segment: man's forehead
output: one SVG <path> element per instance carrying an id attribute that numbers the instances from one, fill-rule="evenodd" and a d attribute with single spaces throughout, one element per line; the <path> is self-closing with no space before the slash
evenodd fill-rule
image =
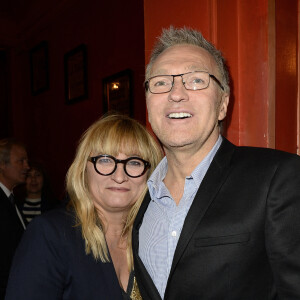
<path id="1" fill-rule="evenodd" d="M 154 62 L 152 68 L 151 73 L 151 77 L 159 74 L 178 74 L 197 70 L 202 71 L 213 72 L 217 69 L 217 65 L 212 55 L 206 50 L 198 46 L 192 45 L 188 45 L 185 44 L 181 45 L 177 45 L 170 47 L 162 52 L 157 58 Z"/>
<path id="2" fill-rule="evenodd" d="M 210 70 L 204 64 L 200 63 L 198 65 L 194 64 L 188 65 L 182 67 L 180 72 L 187 73 L 187 72 L 200 71 L 204 71 L 209 72 Z M 165 68 L 161 67 L 163 68 L 158 68 L 154 70 L 155 71 L 151 73 L 152 76 L 159 75 L 177 75 L 177 72 L 176 74 L 170 73 L 170 69 L 169 68 Z"/>
<path id="3" fill-rule="evenodd" d="M 10 152 L 11 156 L 27 156 L 27 153 L 25 147 L 24 147 L 20 145 L 13 145 Z"/>

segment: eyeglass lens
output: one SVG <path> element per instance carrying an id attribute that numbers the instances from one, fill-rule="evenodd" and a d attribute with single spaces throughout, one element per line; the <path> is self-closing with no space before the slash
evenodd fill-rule
<path id="1" fill-rule="evenodd" d="M 171 91 L 173 84 L 174 77 L 178 76 L 182 76 L 182 81 L 186 89 L 191 90 L 199 90 L 207 88 L 209 84 L 210 80 L 210 74 L 205 72 L 195 71 L 197 72 L 192 72 L 184 74 L 178 75 L 168 75 L 156 76 L 149 79 L 149 86 L 150 92 L 155 93 L 165 93 Z"/>
<path id="2" fill-rule="evenodd" d="M 108 175 L 112 174 L 115 170 L 118 163 L 123 163 L 124 165 L 125 171 L 128 175 L 133 177 L 137 177 L 142 175 L 146 167 L 144 161 L 138 158 L 132 158 L 125 160 L 120 161 L 116 160 L 115 161 L 112 157 L 106 156 L 99 156 L 96 161 L 95 166 L 99 173 L 100 173 L 104 175 Z"/>

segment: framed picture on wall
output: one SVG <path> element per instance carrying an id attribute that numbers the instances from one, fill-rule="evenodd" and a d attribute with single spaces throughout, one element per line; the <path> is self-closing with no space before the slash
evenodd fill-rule
<path id="1" fill-rule="evenodd" d="M 49 73 L 48 50 L 48 44 L 46 41 L 42 41 L 42 42 L 30 50 L 30 61 L 31 83 L 31 91 L 34 96 L 49 89 Z"/>
<path id="2" fill-rule="evenodd" d="M 129 68 L 125 70 L 103 79 L 103 111 L 104 113 L 108 111 L 113 110 L 133 117 L 133 96 L 132 89 L 133 91 L 132 82 L 132 72 Z"/>
<path id="3" fill-rule="evenodd" d="M 88 98 L 88 89 L 87 66 L 87 49 L 85 44 L 81 44 L 81 45 L 70 51 L 64 55 L 64 61 L 65 83 L 65 95 L 66 103 L 68 104 L 72 103 Z"/>

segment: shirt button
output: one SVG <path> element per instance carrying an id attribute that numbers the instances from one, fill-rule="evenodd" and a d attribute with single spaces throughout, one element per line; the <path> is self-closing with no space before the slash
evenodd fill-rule
<path id="1" fill-rule="evenodd" d="M 176 231 L 172 231 L 171 235 L 174 237 L 176 237 L 177 233 Z"/>

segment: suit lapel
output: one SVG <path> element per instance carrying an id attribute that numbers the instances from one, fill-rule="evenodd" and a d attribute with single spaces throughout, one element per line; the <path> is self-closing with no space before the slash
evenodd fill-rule
<path id="1" fill-rule="evenodd" d="M 153 300 L 162 300 L 154 284 L 143 263 L 138 254 L 139 244 L 139 229 L 142 223 L 144 215 L 147 209 L 151 199 L 149 192 L 148 191 L 142 203 L 134 223 L 132 233 L 132 241 L 134 260 L 134 266 L 136 277 L 138 284 L 138 286 L 141 292 L 143 291 L 142 295 L 144 300 L 150 299 Z M 148 294 L 148 298 L 144 295 Z"/>
<path id="2" fill-rule="evenodd" d="M 20 217 L 17 213 L 15 205 L 11 203 L 10 199 L 6 196 L 5 192 L 0 188 L 0 198 L 2 202 L 1 206 L 4 208 L 5 206 L 5 210 L 10 213 L 11 218 L 15 219 L 16 224 L 18 224 L 24 231 L 24 228 L 22 222 L 23 220 L 24 223 L 25 225 L 24 218 L 18 207 L 18 209 L 20 213 Z M 22 220 L 21 222 L 20 218 L 21 217 L 22 219 Z"/>
<path id="3" fill-rule="evenodd" d="M 16 212 L 14 207 L 10 201 L 10 200 L 2 189 L 0 187 L 0 198 L 2 202 L 2 205 L 6 207 L 6 209 L 12 213 Z"/>
<path id="4" fill-rule="evenodd" d="M 138 256 L 139 242 L 139 229 L 142 223 L 144 215 L 147 209 L 151 199 L 149 192 L 150 191 L 148 191 L 143 200 L 136 217 L 133 225 L 132 234 L 132 244 L 134 255 L 135 253 L 137 257 Z"/>
<path id="5" fill-rule="evenodd" d="M 169 281 L 175 268 L 186 248 L 192 236 L 198 225 L 202 220 L 208 208 L 214 199 L 225 180 L 229 172 L 229 165 L 235 146 L 225 139 L 224 139 L 209 168 L 199 188 L 185 220 L 183 228 L 175 251 L 169 277 Z"/>

